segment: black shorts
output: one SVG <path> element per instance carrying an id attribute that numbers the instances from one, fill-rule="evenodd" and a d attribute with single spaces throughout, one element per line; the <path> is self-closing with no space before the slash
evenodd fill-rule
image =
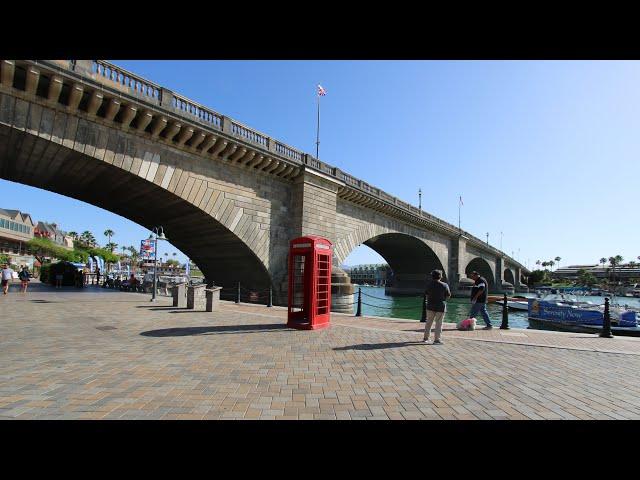
<path id="1" fill-rule="evenodd" d="M 2 282 L 2 287 L 4 287 L 8 285 L 9 281 L 10 280 L 4 280 L 4 279 L 0 282 Z"/>

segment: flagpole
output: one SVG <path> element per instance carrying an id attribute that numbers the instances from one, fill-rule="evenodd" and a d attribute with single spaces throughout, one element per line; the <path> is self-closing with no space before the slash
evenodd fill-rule
<path id="1" fill-rule="evenodd" d="M 461 196 L 459 196 L 459 232 L 461 235 L 461 225 L 460 221 L 461 207 Z"/>
<path id="2" fill-rule="evenodd" d="M 320 112 L 320 96 L 317 92 L 317 131 L 316 152 L 316 158 L 319 159 L 319 132 Z"/>

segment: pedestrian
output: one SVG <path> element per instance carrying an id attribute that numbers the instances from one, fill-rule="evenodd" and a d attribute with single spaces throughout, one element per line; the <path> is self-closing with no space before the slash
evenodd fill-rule
<path id="1" fill-rule="evenodd" d="M 9 283 L 12 279 L 13 278 L 12 276 L 14 272 L 7 264 L 4 264 L 1 273 L 1 282 L 3 290 L 3 295 L 6 295 L 8 293 Z"/>
<path id="2" fill-rule="evenodd" d="M 27 266 L 25 264 L 20 272 L 18 276 L 21 281 L 21 290 L 22 294 L 27 292 L 27 288 L 30 281 L 31 275 L 28 270 Z"/>
<path id="3" fill-rule="evenodd" d="M 62 270 L 55 274 L 56 288 L 61 288 L 64 277 Z"/>
<path id="4" fill-rule="evenodd" d="M 482 316 L 486 325 L 485 330 L 489 330 L 493 328 L 486 305 L 488 290 L 488 283 L 486 279 L 480 275 L 477 271 L 472 271 L 470 277 L 475 281 L 475 285 L 472 287 L 471 294 L 471 309 L 469 317 L 473 318 L 474 316 L 476 319 L 479 312 Z"/>
<path id="5" fill-rule="evenodd" d="M 100 271 L 99 267 L 96 266 L 96 284 L 99 285 L 100 285 Z"/>
<path id="6" fill-rule="evenodd" d="M 435 345 L 443 343 L 441 339 L 443 321 L 446 310 L 446 300 L 452 296 L 448 284 L 442 281 L 442 272 L 438 270 L 431 271 L 431 279 L 428 283 L 425 291 L 427 298 L 427 316 L 423 342 L 428 343 L 433 322 L 435 321 L 435 331 L 433 344 Z"/>

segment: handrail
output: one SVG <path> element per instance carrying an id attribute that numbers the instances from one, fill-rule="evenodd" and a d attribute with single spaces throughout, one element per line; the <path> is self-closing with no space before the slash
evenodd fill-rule
<path id="1" fill-rule="evenodd" d="M 93 60 L 92 65 L 92 72 L 114 82 L 129 88 L 136 95 L 145 97 L 147 100 L 151 100 L 159 104 L 162 100 L 161 96 L 162 88 L 161 86 L 145 79 L 115 65 L 103 60 Z M 75 67 L 75 61 L 72 65 Z"/>
<path id="2" fill-rule="evenodd" d="M 188 99 L 185 97 L 172 92 L 173 97 L 171 103 L 175 109 L 197 118 L 201 122 L 208 124 L 218 129 L 222 129 L 223 115 L 220 114 L 200 104 Z"/>

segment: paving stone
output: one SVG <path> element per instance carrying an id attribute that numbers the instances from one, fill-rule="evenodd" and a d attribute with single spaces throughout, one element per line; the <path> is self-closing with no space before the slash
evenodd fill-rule
<path id="1" fill-rule="evenodd" d="M 4 312 L 0 328 L 0 338 L 10 339 L 0 350 L 0 417 L 6 419 L 100 419 L 295 419 L 640 419 L 640 339 L 618 338 L 613 341 L 589 335 L 522 330 L 524 336 L 505 337 L 493 331 L 458 332 L 446 330 L 447 343 L 436 351 L 410 342 L 421 335 L 414 322 L 334 315 L 331 328 L 318 333 L 283 329 L 248 332 L 245 325 L 261 326 L 285 321 L 285 311 L 223 302 L 217 312 L 192 312 L 187 320 L 155 308 L 170 305 L 170 299 L 160 298 L 151 310 L 147 296 L 91 288 L 81 291 L 70 290 L 33 292 L 22 298 L 12 293 L 0 300 Z M 117 328 L 108 332 L 97 331 L 94 325 L 111 325 Z M 195 334 L 204 326 L 210 330 L 207 335 Z M 40 299 L 57 303 L 29 302 Z M 384 347 L 362 349 L 361 345 Z"/>

